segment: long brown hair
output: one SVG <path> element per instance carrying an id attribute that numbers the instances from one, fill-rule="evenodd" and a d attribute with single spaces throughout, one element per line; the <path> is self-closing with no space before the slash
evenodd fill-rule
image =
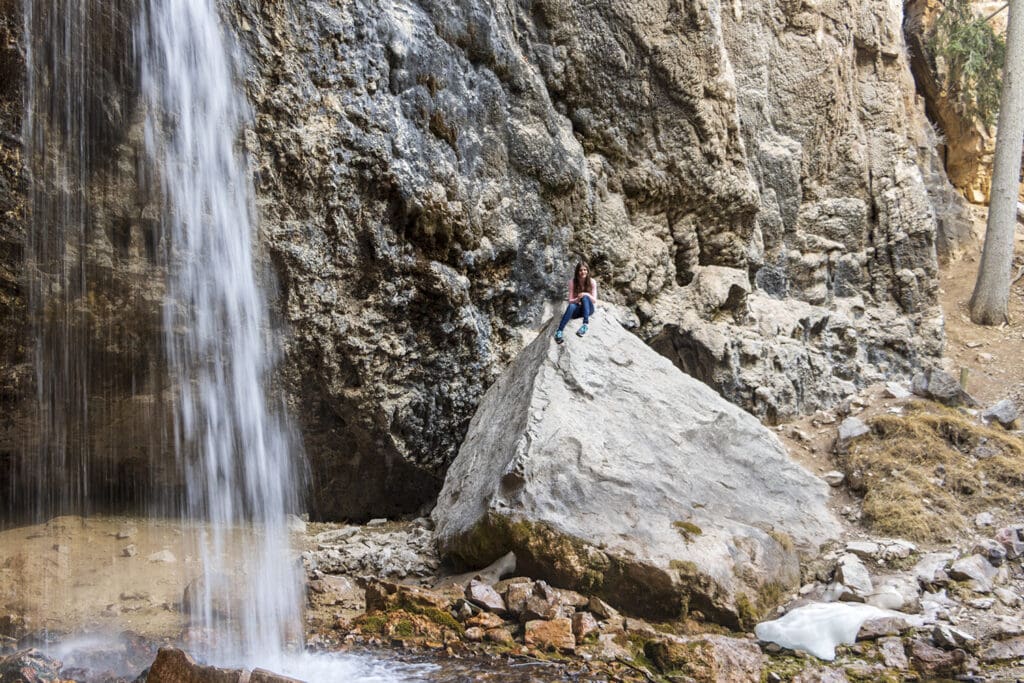
<path id="1" fill-rule="evenodd" d="M 588 293 L 592 291 L 592 280 L 590 275 L 591 269 L 588 263 L 582 260 L 577 263 L 574 272 L 574 282 L 575 290 L 577 295 L 584 292 Z M 581 269 L 586 267 L 588 272 L 586 278 L 581 283 L 580 276 Z"/>

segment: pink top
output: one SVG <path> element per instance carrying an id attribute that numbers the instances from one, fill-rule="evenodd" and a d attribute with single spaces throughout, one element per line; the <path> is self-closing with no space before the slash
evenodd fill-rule
<path id="1" fill-rule="evenodd" d="M 592 303 L 596 304 L 597 300 L 597 283 L 595 279 L 591 278 L 591 291 L 582 293 L 590 296 L 592 300 Z M 578 294 L 575 290 L 575 278 L 571 278 L 569 282 L 569 301 L 572 302 L 577 298 Z"/>

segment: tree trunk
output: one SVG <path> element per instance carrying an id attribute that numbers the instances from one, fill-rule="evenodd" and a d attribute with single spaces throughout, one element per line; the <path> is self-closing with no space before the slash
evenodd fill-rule
<path id="1" fill-rule="evenodd" d="M 1024 142 L 1024 0 L 1011 0 L 1007 26 L 1006 57 L 1004 68 L 986 235 L 975 287 L 970 303 L 970 317 L 973 322 L 987 325 L 998 324 L 1008 319 L 1008 303 L 1013 253 L 1022 146 Z"/>

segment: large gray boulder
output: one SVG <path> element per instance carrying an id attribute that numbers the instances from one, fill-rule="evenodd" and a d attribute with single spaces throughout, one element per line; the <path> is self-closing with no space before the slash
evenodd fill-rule
<path id="1" fill-rule="evenodd" d="M 723 399 L 706 385 L 686 375 L 605 314 L 597 314 L 585 339 L 576 338 L 570 325 L 564 346 L 552 342 L 556 321 L 551 321 L 488 391 L 472 421 L 458 456 L 449 470 L 433 515 L 440 552 L 468 566 L 482 566 L 513 549 L 519 562 L 519 570 L 557 585 L 597 594 L 620 608 L 652 617 L 674 617 L 690 609 L 728 625 L 749 625 L 799 584 L 799 550 L 812 552 L 839 529 L 826 506 L 827 486 L 790 460 L 778 439 L 755 418 Z"/>

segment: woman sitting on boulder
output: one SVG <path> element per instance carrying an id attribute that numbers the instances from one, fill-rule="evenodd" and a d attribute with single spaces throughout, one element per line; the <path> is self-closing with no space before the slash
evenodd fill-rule
<path id="1" fill-rule="evenodd" d="M 570 319 L 583 317 L 583 323 L 576 332 L 577 336 L 583 337 L 588 332 L 589 318 L 594 312 L 597 299 L 597 281 L 590 277 L 590 270 L 587 262 L 581 261 L 576 265 L 573 278 L 569 281 L 568 298 L 568 305 L 555 334 L 555 341 L 560 344 L 564 341 L 563 331 Z"/>

